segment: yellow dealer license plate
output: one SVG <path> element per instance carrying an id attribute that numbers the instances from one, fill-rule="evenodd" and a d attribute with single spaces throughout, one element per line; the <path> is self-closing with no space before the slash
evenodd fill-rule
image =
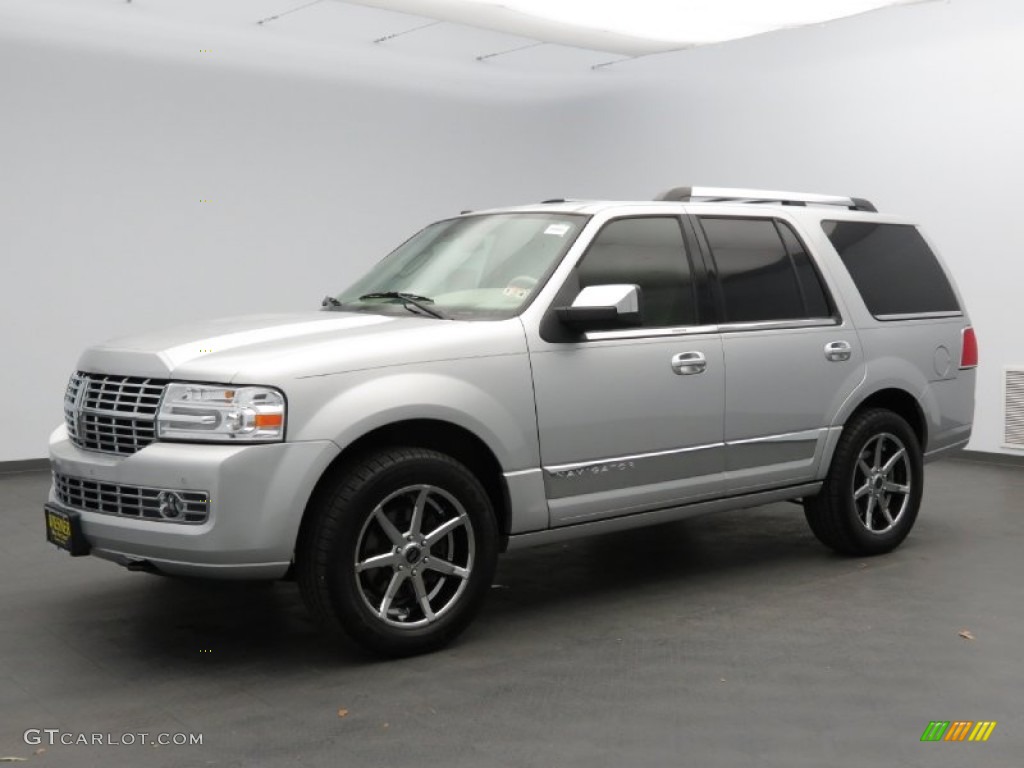
<path id="1" fill-rule="evenodd" d="M 49 542 L 67 551 L 73 556 L 80 556 L 89 554 L 89 545 L 82 532 L 80 517 L 77 512 L 62 509 L 51 504 L 45 504 L 44 509 L 46 524 L 46 537 Z"/>

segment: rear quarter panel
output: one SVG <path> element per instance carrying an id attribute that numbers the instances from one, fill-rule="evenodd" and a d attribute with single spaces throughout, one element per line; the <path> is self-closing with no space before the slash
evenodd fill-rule
<path id="1" fill-rule="evenodd" d="M 862 402 L 873 394 L 885 389 L 901 389 L 912 395 L 920 405 L 927 427 L 925 453 L 934 455 L 951 447 L 964 444 L 970 437 L 974 405 L 975 371 L 959 369 L 962 341 L 962 331 L 970 322 L 961 296 L 944 261 L 927 235 L 923 233 L 951 284 L 963 311 L 961 316 L 904 320 L 879 320 L 870 313 L 850 275 L 822 228 L 822 220 L 844 220 L 899 224 L 914 224 L 898 217 L 850 212 L 809 211 L 798 216 L 800 231 L 818 255 L 818 261 L 829 282 L 842 293 L 846 309 L 860 336 L 866 360 L 866 378 L 862 385 L 836 413 L 834 425 L 842 425 Z"/>

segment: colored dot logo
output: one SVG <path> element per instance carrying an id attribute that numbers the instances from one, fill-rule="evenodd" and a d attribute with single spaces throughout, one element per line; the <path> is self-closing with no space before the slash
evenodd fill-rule
<path id="1" fill-rule="evenodd" d="M 212 199 L 200 199 L 199 202 L 202 203 L 211 203 L 212 201 Z"/>
<path id="2" fill-rule="evenodd" d="M 212 649 L 199 649 L 200 654 L 208 654 L 212 653 Z"/>
<path id="3" fill-rule="evenodd" d="M 212 49 L 200 49 L 199 52 L 202 53 L 211 53 L 212 51 Z"/>
<path id="4" fill-rule="evenodd" d="M 210 348 L 203 348 L 199 349 L 200 354 L 201 353 L 210 353 L 214 351 Z"/>

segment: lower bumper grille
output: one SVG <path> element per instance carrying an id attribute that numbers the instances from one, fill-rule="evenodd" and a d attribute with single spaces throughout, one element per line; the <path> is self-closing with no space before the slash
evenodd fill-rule
<path id="1" fill-rule="evenodd" d="M 62 504 L 72 509 L 93 512 L 121 517 L 187 524 L 205 523 L 209 516 L 209 494 L 202 491 L 186 491 L 132 486 L 101 482 L 54 473 L 54 487 L 57 498 Z"/>

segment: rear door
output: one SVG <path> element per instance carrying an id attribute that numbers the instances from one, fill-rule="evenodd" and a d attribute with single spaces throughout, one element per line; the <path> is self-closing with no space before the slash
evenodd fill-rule
<path id="1" fill-rule="evenodd" d="M 697 215 L 694 223 L 708 260 L 718 304 L 726 373 L 724 431 L 727 491 L 731 494 L 767 487 L 796 484 L 816 478 L 834 414 L 865 377 L 864 358 L 857 332 L 843 317 L 791 221 L 775 216 Z"/>

